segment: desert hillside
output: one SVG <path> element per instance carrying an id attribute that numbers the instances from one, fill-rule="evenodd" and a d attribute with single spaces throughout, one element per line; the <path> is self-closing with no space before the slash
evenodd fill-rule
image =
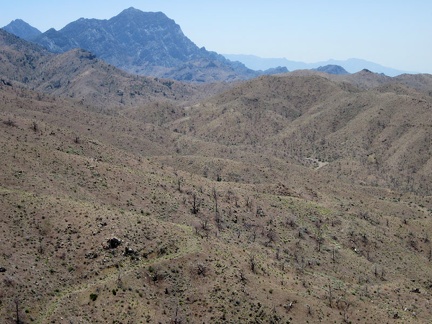
<path id="1" fill-rule="evenodd" d="M 1 212 L 0 279 L 0 317 L 4 323 L 374 323 L 429 323 L 431 316 L 432 269 L 431 124 L 430 75 L 387 78 L 365 71 L 356 75 L 331 75 L 310 71 L 263 77 L 239 83 L 198 85 L 129 75 L 95 58 L 89 52 L 77 50 L 55 55 L 11 37 L 0 49 L 0 204 Z"/>
<path id="2" fill-rule="evenodd" d="M 387 77 L 387 82 L 382 81 L 380 76 L 373 75 L 363 78 L 359 87 L 360 74 L 349 79 L 317 75 L 310 72 L 302 74 L 297 72 L 283 76 L 266 76 L 244 83 L 199 105 L 187 112 L 188 117 L 172 124 L 172 129 L 209 142 L 225 145 L 232 149 L 241 149 L 251 153 L 274 157 L 290 162 L 306 165 L 313 161 L 317 161 L 324 166 L 320 171 L 354 183 L 385 187 L 406 192 L 413 192 L 423 195 L 431 195 L 432 154 L 431 149 L 432 98 L 414 81 L 417 77 L 397 79 Z"/>

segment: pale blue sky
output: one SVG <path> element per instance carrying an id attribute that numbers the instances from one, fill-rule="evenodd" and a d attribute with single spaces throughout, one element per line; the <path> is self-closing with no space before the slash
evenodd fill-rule
<path id="1" fill-rule="evenodd" d="M 320 0 L 209 0 L 84 0 L 1 0 L 0 26 L 4 26 L 14 19 L 21 18 L 43 32 L 52 27 L 58 30 L 67 24 L 82 17 L 87 18 L 109 19 L 131 6 L 144 11 L 161 11 L 178 23 L 186 36 L 199 46 L 205 46 L 208 50 L 229 54 L 252 54 L 263 57 L 285 57 L 290 60 L 313 62 L 334 59 L 360 58 L 401 70 L 432 73 L 432 0 L 426 0 Z"/>

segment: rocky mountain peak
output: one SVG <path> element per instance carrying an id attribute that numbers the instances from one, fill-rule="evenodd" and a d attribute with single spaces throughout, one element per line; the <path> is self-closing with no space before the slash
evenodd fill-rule
<path id="1" fill-rule="evenodd" d="M 4 30 L 21 38 L 27 40 L 31 40 L 41 34 L 41 31 L 34 27 L 29 24 L 21 19 L 16 19 L 3 28 Z"/>
<path id="2" fill-rule="evenodd" d="M 199 47 L 183 34 L 181 28 L 174 20 L 169 18 L 163 12 L 146 12 L 130 7 L 112 18 L 103 20 L 82 18 L 70 23 L 58 31 L 51 29 L 31 40 L 54 53 L 62 53 L 77 48 L 81 48 L 91 52 L 104 61 L 130 73 L 180 80 L 203 82 L 212 81 L 229 81 L 252 78 L 264 73 L 251 70 L 245 67 L 242 63 L 230 61 L 221 55 Z"/>
<path id="3" fill-rule="evenodd" d="M 38 36 L 34 41 L 52 52 L 61 53 L 76 48 L 81 48 L 92 52 L 99 58 L 130 73 L 141 74 L 180 80 L 197 81 L 211 81 L 243 79 L 257 76 L 256 72 L 248 69 L 242 64 L 229 61 L 219 54 L 200 48 L 184 35 L 180 27 L 174 20 L 169 18 L 163 12 L 145 12 L 131 7 L 124 10 L 116 16 L 107 20 L 89 19 L 82 18 L 67 25 L 59 31 L 51 30 Z"/>

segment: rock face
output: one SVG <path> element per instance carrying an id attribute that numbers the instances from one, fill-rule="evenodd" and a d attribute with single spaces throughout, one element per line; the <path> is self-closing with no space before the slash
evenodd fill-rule
<path id="1" fill-rule="evenodd" d="M 69 24 L 59 31 L 51 29 L 37 37 L 34 41 L 52 52 L 61 53 L 76 48 L 81 48 L 91 52 L 101 59 L 128 72 L 189 81 L 225 81 L 251 78 L 262 74 L 247 68 L 239 62 L 231 62 L 221 55 L 196 46 L 193 42 L 184 35 L 179 25 L 174 21 L 161 12 L 144 12 L 130 7 L 109 20 L 86 19 L 82 18 Z"/>
<path id="2" fill-rule="evenodd" d="M 6 26 L 2 28 L 10 33 L 15 35 L 23 39 L 28 40 L 32 40 L 41 34 L 41 32 L 37 28 L 33 27 L 24 21 L 20 19 L 16 19 Z"/>

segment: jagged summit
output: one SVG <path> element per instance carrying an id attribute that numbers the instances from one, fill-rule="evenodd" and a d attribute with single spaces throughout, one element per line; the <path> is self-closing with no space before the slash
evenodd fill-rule
<path id="1" fill-rule="evenodd" d="M 81 48 L 93 53 L 99 58 L 129 73 L 168 78 L 177 80 L 203 82 L 230 81 L 249 79 L 264 74 L 272 74 L 286 72 L 279 69 L 264 71 L 255 71 L 248 68 L 243 63 L 230 61 L 220 54 L 199 47 L 186 37 L 178 24 L 162 12 L 144 12 L 133 7 L 129 7 L 110 19 L 97 19 L 81 18 L 68 24 L 60 30 L 50 29 L 44 33 L 40 33 L 29 40 L 38 44 L 54 53 L 63 53 L 72 49 Z M 11 33 L 18 35 L 12 29 Z"/>
<path id="2" fill-rule="evenodd" d="M 251 78 L 263 74 L 249 69 L 240 63 L 229 61 L 223 56 L 199 47 L 186 37 L 177 23 L 161 12 L 145 12 L 131 7 L 124 10 L 116 16 L 107 20 L 91 19 L 82 18 L 70 23 L 58 31 L 50 30 L 38 36 L 34 41 L 52 52 L 62 53 L 75 48 L 82 48 L 93 53 L 99 58 L 130 73 L 148 75 L 190 81 L 227 81 Z"/>

